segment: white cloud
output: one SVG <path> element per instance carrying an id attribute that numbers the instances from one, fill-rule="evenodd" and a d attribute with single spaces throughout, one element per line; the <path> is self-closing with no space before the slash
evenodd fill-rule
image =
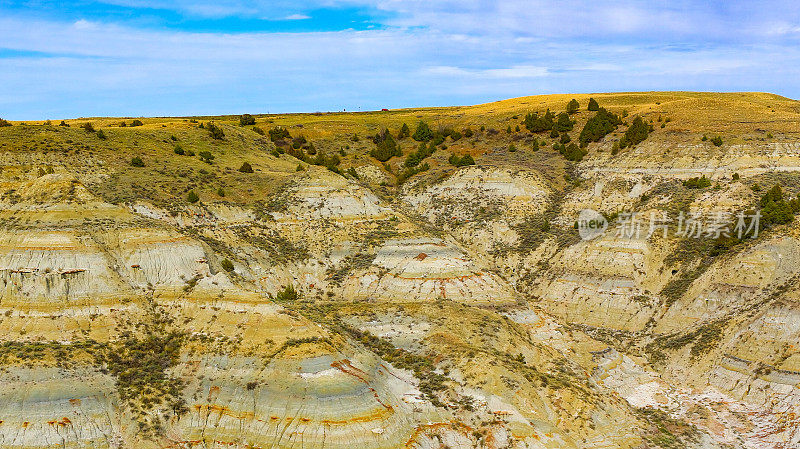
<path id="1" fill-rule="evenodd" d="M 482 69 L 478 70 L 468 69 L 452 66 L 435 66 L 424 69 L 423 72 L 427 74 L 454 77 L 465 77 L 489 79 L 490 78 L 507 78 L 511 79 L 516 78 L 525 78 L 542 77 L 547 76 L 548 72 L 546 67 L 533 66 L 529 65 L 516 65 L 511 67 Z"/>
<path id="2" fill-rule="evenodd" d="M 312 18 L 308 15 L 296 13 L 287 16 L 282 20 L 287 20 L 291 21 L 296 20 L 304 20 Z"/>
<path id="3" fill-rule="evenodd" d="M 800 94 L 800 48 L 795 44 L 796 22 L 790 11 L 779 21 L 747 9 L 747 25 L 737 16 L 714 17 L 708 7 L 681 0 L 669 8 L 654 4 L 640 10 L 630 0 L 622 0 L 612 9 L 609 2 L 585 3 L 569 0 L 556 4 L 542 0 L 491 2 L 468 0 L 461 2 L 439 0 L 279 2 L 276 10 L 269 10 L 269 2 L 221 0 L 216 4 L 209 2 L 145 0 L 150 7 L 174 8 L 215 17 L 235 15 L 303 20 L 307 17 L 294 11 L 312 11 L 321 6 L 364 5 L 387 12 L 389 28 L 378 30 L 298 33 L 197 33 L 102 23 L 91 17 L 67 23 L 14 17 L 0 14 L 0 37 L 5 48 L 61 56 L 0 59 L 0 107 L 9 118 L 34 119 L 46 110 L 63 115 L 133 115 L 280 111 L 462 104 L 537 93 L 636 90 L 753 90 Z"/>

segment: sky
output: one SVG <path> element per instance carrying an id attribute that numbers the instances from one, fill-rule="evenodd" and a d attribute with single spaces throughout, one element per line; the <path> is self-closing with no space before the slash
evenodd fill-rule
<path id="1" fill-rule="evenodd" d="M 476 0 L 255 0 L 76 0 L 72 1 L 0 0 L 0 118 L 26 120 L 103 116 L 169 116 L 330 111 L 473 104 L 526 95 L 651 90 L 762 91 L 800 99 L 800 5 L 793 1 L 754 1 L 508 0 L 495 2 Z"/>

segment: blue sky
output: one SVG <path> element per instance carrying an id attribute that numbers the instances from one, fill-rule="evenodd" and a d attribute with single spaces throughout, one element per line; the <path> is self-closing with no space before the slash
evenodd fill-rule
<path id="1" fill-rule="evenodd" d="M 792 1 L 554 1 L 350 0 L 250 1 L 228 0 L 80 0 L 68 2 L 0 0 L 0 117 L 19 120 L 89 116 L 136 116 L 354 110 L 477 103 L 532 94 L 653 90 L 766 91 L 800 99 L 800 6 Z"/>

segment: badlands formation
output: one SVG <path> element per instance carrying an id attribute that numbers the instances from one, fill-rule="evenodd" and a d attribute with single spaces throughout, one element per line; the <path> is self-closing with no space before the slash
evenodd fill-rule
<path id="1" fill-rule="evenodd" d="M 577 142 L 586 123 L 599 112 L 587 110 L 589 95 L 574 96 L 580 106 L 559 132 L 529 128 L 528 113 L 563 112 L 572 95 L 527 97 L 477 106 L 364 113 L 258 115 L 255 125 L 241 126 L 238 116 L 140 119 L 99 118 L 20 123 L 0 128 L 0 448 L 669 448 L 800 448 L 800 226 L 794 217 L 800 185 L 800 103 L 770 94 L 676 93 L 596 94 L 592 96 L 620 121 L 575 157 L 558 145 Z M 736 214 L 765 211 L 758 237 L 683 236 L 676 232 L 620 233 L 629 214 Z M 603 213 L 609 227 L 594 240 L 581 239 L 576 220 L 584 208 Z M 621 146 L 638 116 L 649 129 L 644 140 Z"/>

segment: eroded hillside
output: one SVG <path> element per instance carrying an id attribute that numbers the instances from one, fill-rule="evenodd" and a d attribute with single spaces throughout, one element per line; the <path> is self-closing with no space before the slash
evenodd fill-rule
<path id="1" fill-rule="evenodd" d="M 17 123 L 0 130 L 0 448 L 101 447 L 579 448 L 792 448 L 800 446 L 800 234 L 794 214 L 800 211 L 800 103 L 770 94 L 678 93 L 593 94 L 600 109 L 587 110 L 590 95 L 528 97 L 475 106 L 361 113 L 258 115 L 254 124 L 236 117 L 78 119 L 61 122 Z M 603 216 L 608 228 L 594 239 L 582 238 L 577 219 L 588 208 Z M 761 216 L 759 231 L 736 234 L 737 217 Z M 704 228 L 686 231 L 689 217 Z M 565 112 L 572 97 L 578 110 Z M 655 229 L 650 217 L 665 217 Z"/>

